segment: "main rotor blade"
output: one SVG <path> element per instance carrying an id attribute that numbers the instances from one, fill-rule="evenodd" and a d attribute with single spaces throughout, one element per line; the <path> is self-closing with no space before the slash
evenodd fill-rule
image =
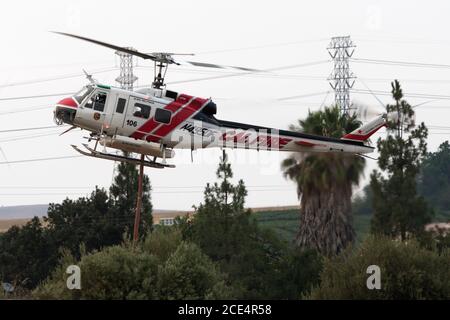
<path id="1" fill-rule="evenodd" d="M 250 68 L 235 66 L 220 65 L 216 64 L 206 63 L 190 61 L 176 61 L 182 64 L 184 63 L 199 67 L 213 68 L 224 69 L 236 69 L 241 71 L 252 72 L 266 72 L 263 70 L 259 70 Z"/>
<path id="2" fill-rule="evenodd" d="M 86 41 L 102 46 L 115 50 L 133 55 L 145 59 L 155 60 L 157 58 L 156 57 L 150 54 L 143 53 L 132 49 L 127 48 L 114 45 L 96 40 L 76 35 L 72 34 L 54 31 L 52 31 L 53 33 L 62 35 Z"/>
<path id="3" fill-rule="evenodd" d="M 188 54 L 184 53 L 179 54 L 175 53 L 146 53 L 140 52 L 136 50 L 118 46 L 89 38 L 67 33 L 55 31 L 52 31 L 53 33 L 70 37 L 93 43 L 102 46 L 115 50 L 139 57 L 144 59 L 156 61 L 163 61 L 166 63 L 184 64 L 183 63 L 199 67 L 215 68 L 222 69 L 236 69 L 241 71 L 250 72 L 265 72 L 262 70 L 260 70 L 242 67 L 236 66 L 230 66 L 207 63 L 198 62 L 190 61 L 176 61 L 170 56 L 175 55 L 194 55 L 189 53 Z"/>

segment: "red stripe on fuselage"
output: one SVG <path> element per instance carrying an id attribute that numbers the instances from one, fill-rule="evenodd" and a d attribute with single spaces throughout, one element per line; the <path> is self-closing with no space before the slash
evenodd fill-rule
<path id="1" fill-rule="evenodd" d="M 153 131 L 160 123 L 155 121 L 154 118 L 151 118 L 146 122 L 136 131 L 131 135 L 131 137 L 137 139 L 141 139 L 146 135 Z M 181 94 L 177 99 L 177 100 L 165 106 L 164 109 L 168 110 L 174 113 L 179 110 L 182 106 L 188 103 L 192 98 L 192 96 Z"/>
<path id="2" fill-rule="evenodd" d="M 156 142 L 162 137 L 164 137 L 170 133 L 178 126 L 183 122 L 189 118 L 203 106 L 209 101 L 206 99 L 200 98 L 196 98 L 186 106 L 175 115 L 172 118 L 170 124 L 164 125 L 159 128 L 154 132 L 146 140 Z"/>

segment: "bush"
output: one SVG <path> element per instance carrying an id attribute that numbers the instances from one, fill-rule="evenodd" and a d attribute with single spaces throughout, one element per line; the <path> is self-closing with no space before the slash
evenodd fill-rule
<path id="1" fill-rule="evenodd" d="M 150 253 L 154 255 L 159 258 L 161 262 L 165 262 L 172 253 L 177 249 L 180 244 L 182 240 L 181 234 L 180 230 L 174 227 L 158 226 L 156 227 L 154 232 L 148 234 L 145 239 L 141 245 L 143 251 Z"/>
<path id="2" fill-rule="evenodd" d="M 309 294 L 312 288 L 320 284 L 320 275 L 323 265 L 323 257 L 318 252 L 313 250 L 299 251 L 297 247 L 288 251 L 283 257 L 280 263 L 278 274 L 275 278 L 275 284 L 272 286 L 274 290 L 271 296 L 271 299 L 299 299 L 303 296 Z"/>
<path id="3" fill-rule="evenodd" d="M 66 280 L 68 276 L 65 271 L 68 265 L 73 264 L 73 260 L 66 258 L 64 262 L 50 279 L 35 291 L 35 296 L 42 299 L 145 299 L 152 299 L 156 297 L 156 279 L 158 266 L 156 257 L 143 251 L 138 248 L 133 249 L 128 243 L 120 246 L 112 246 L 95 253 L 83 256 L 79 262 L 74 264 L 79 266 L 81 270 L 81 281 L 82 285 L 81 290 L 68 290 L 66 286 Z"/>
<path id="4" fill-rule="evenodd" d="M 181 241 L 179 232 L 172 227 L 171 230 L 159 230 L 148 236 L 146 240 L 135 247 L 127 241 L 117 246 L 106 247 L 100 251 L 89 254 L 83 253 L 80 261 L 76 262 L 68 251 L 64 252 L 60 265 L 49 278 L 32 293 L 34 297 L 40 299 L 186 299 L 225 298 L 231 297 L 231 291 L 224 283 L 223 276 L 209 258 L 203 254 L 197 246 Z M 66 286 L 66 280 L 68 276 L 65 271 L 70 264 L 77 264 L 81 270 L 81 290 L 68 290 Z"/>
<path id="5" fill-rule="evenodd" d="M 402 242 L 380 237 L 369 237 L 359 248 L 353 251 L 349 250 L 340 256 L 325 261 L 323 270 L 321 274 L 321 285 L 313 290 L 309 298 L 314 299 L 450 299 L 450 255 L 448 250 L 439 255 L 436 251 L 424 249 L 415 241 Z M 378 265 L 381 270 L 381 290 L 367 290 L 366 282 L 369 275 L 366 271 L 369 265 Z"/>
<path id="6" fill-rule="evenodd" d="M 177 249 L 167 260 L 164 264 L 159 267 L 158 287 L 161 299 L 179 300 L 182 299 L 211 299 L 215 298 L 222 299 L 231 298 L 232 293 L 226 286 L 222 275 L 208 257 L 202 253 L 200 249 L 193 243 L 182 242 Z"/>

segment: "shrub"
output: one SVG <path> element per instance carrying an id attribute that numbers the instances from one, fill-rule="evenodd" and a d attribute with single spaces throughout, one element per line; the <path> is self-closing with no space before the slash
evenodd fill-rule
<path id="1" fill-rule="evenodd" d="M 231 297 L 231 289 L 224 284 L 224 277 L 217 269 L 215 265 L 196 245 L 180 241 L 180 234 L 174 227 L 169 230 L 159 230 L 148 236 L 146 240 L 135 246 L 125 240 L 122 245 L 107 247 L 99 251 L 88 254 L 83 253 L 80 261 L 76 262 L 68 251 L 64 252 L 60 266 L 53 272 L 52 276 L 43 283 L 33 292 L 33 297 L 41 299 L 187 299 L 226 298 Z M 70 290 L 65 286 L 68 275 L 65 273 L 67 266 L 75 264 L 81 268 L 81 290 Z"/>
<path id="2" fill-rule="evenodd" d="M 402 242 L 380 237 L 371 237 L 365 240 L 359 248 L 353 251 L 349 250 L 340 256 L 325 261 L 323 270 L 321 274 L 321 285 L 313 290 L 309 298 L 314 299 L 450 299 L 450 256 L 448 250 L 439 255 L 436 251 L 424 249 L 415 241 Z M 380 267 L 381 273 L 381 290 L 369 290 L 365 284 L 369 275 L 366 271 L 369 265 L 376 265 Z"/>
<path id="3" fill-rule="evenodd" d="M 153 232 L 148 234 L 145 239 L 141 245 L 143 251 L 150 253 L 156 256 L 164 263 L 170 255 L 175 251 L 180 244 L 182 240 L 181 231 L 174 227 L 158 226 Z"/>
<path id="4" fill-rule="evenodd" d="M 182 242 L 177 249 L 167 260 L 164 264 L 159 267 L 158 287 L 161 299 L 172 299 L 170 300 L 189 299 L 221 298 L 223 299 L 232 297 L 231 290 L 227 288 L 224 282 L 224 278 L 215 265 L 195 244 Z"/>

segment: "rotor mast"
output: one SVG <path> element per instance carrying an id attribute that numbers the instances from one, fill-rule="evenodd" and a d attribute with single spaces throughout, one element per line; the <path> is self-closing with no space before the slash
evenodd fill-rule
<path id="1" fill-rule="evenodd" d="M 152 87 L 156 89 L 160 89 L 165 86 L 164 80 L 166 75 L 169 64 L 174 64 L 179 65 L 172 57 L 172 53 L 167 53 L 158 52 L 150 54 L 154 57 L 154 80 L 152 84 Z"/>
<path id="2" fill-rule="evenodd" d="M 152 83 L 152 87 L 156 89 L 160 89 L 165 86 L 164 80 L 165 78 L 168 67 L 168 64 L 161 61 L 155 61 L 154 64 L 154 80 Z"/>

